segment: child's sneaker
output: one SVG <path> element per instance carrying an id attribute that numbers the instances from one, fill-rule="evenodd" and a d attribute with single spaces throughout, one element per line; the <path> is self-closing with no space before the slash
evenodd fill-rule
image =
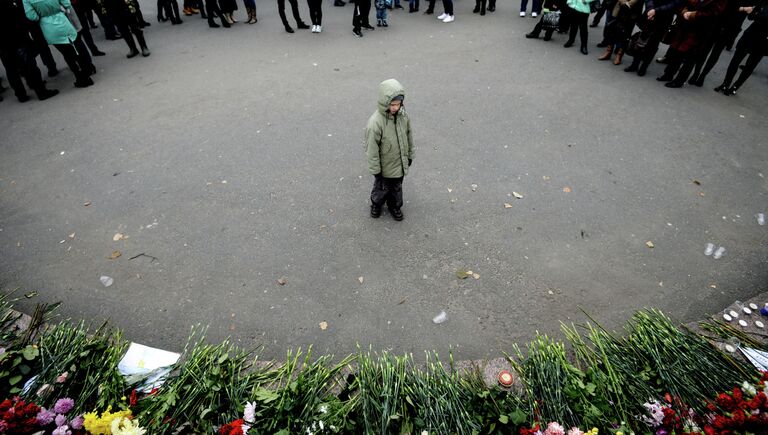
<path id="1" fill-rule="evenodd" d="M 317 25 L 317 33 L 321 33 L 322 31 L 322 27 L 321 25 Z"/>
<path id="2" fill-rule="evenodd" d="M 437 19 L 442 21 L 443 20 L 450 15 L 446 14 L 448 13 L 444 13 L 440 15 L 437 18 Z"/>
<path id="3" fill-rule="evenodd" d="M 448 15 L 445 19 L 441 20 L 445 23 L 448 23 L 453 22 L 455 18 L 454 17 L 453 15 Z"/>

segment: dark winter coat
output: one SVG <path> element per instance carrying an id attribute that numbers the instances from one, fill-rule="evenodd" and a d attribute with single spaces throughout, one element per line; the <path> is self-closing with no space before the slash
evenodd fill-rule
<path id="1" fill-rule="evenodd" d="M 711 34 L 717 27 L 719 22 L 718 18 L 725 10 L 728 0 L 687 0 L 684 7 L 679 11 L 677 20 L 678 24 L 678 28 L 669 45 L 674 49 L 680 52 L 685 53 L 693 52 L 701 48 L 710 38 Z M 689 20 L 685 20 L 682 15 L 686 12 L 692 12 L 693 14 Z"/>

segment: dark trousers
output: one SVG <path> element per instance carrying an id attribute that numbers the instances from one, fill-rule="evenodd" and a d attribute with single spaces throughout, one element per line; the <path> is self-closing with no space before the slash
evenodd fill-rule
<path id="1" fill-rule="evenodd" d="M 539 14 L 541 13 L 542 7 L 541 0 L 532 0 L 532 12 Z M 528 0 L 521 0 L 521 4 L 520 9 L 521 12 L 525 12 L 527 8 L 528 2 Z"/>
<path id="2" fill-rule="evenodd" d="M 147 48 L 142 29 L 140 15 L 136 14 L 131 14 L 130 16 L 124 17 L 117 22 L 117 26 L 128 46 L 131 51 L 136 51 L 136 46 L 134 42 L 134 35 L 141 48 Z"/>
<path id="3" fill-rule="evenodd" d="M 35 52 L 33 47 L 24 45 L 13 49 L 0 50 L 0 60 L 5 68 L 8 81 L 18 99 L 23 98 L 28 95 L 21 79 L 23 76 L 29 87 L 37 92 L 41 91 L 44 87 L 42 76 L 35 60 Z"/>
<path id="4" fill-rule="evenodd" d="M 205 0 L 205 8 L 207 12 L 207 17 L 209 25 L 215 24 L 214 19 L 218 17 L 221 17 L 222 13 L 219 7 L 217 0 Z M 222 23 L 224 23 L 224 19 L 222 17 Z"/>
<path id="5" fill-rule="evenodd" d="M 667 65 L 664 71 L 664 76 L 669 77 L 674 77 L 674 82 L 682 83 L 686 81 L 693 70 L 700 51 L 695 49 L 692 49 L 687 52 L 681 52 L 670 47 L 670 48 L 667 52 Z"/>
<path id="6" fill-rule="evenodd" d="M 370 26 L 369 20 L 369 16 L 371 5 L 371 0 L 356 0 L 353 15 L 353 30 L 359 30 L 363 27 Z"/>
<path id="7" fill-rule="evenodd" d="M 673 14 L 657 14 L 653 21 L 645 21 L 646 26 L 644 32 L 650 32 L 649 40 L 643 53 L 633 59 L 633 65 L 639 66 L 642 71 L 646 70 L 653 60 L 658 50 L 659 45 L 666 34 L 672 22 Z"/>
<path id="8" fill-rule="evenodd" d="M 88 65 L 81 63 L 81 57 L 76 49 L 74 44 L 55 44 L 54 47 L 61 53 L 70 69 L 73 73 L 76 79 L 76 82 L 84 82 L 90 75 L 91 70 L 90 70 Z"/>
<path id="9" fill-rule="evenodd" d="M 530 34 L 536 37 L 538 37 L 543 29 L 543 15 L 542 18 L 539 20 Z M 545 32 L 545 39 L 550 40 L 555 29 L 547 29 Z"/>
<path id="10" fill-rule="evenodd" d="M 453 15 L 454 13 L 453 8 L 453 4 L 452 0 L 443 0 L 443 2 L 444 12 L 449 15 Z M 431 14 L 434 10 L 435 0 L 429 0 L 428 3 L 428 7 L 427 12 Z M 495 0 L 494 0 L 493 4 L 495 8 Z"/>
<path id="11" fill-rule="evenodd" d="M 403 177 L 397 178 L 393 178 L 375 177 L 373 187 L 371 193 L 371 201 L 374 206 L 382 207 L 385 203 L 390 210 L 395 209 L 399 209 L 403 206 L 402 185 Z"/>
<path id="12" fill-rule="evenodd" d="M 45 38 L 39 25 L 32 25 L 30 28 L 30 33 L 36 50 L 39 54 L 44 64 L 48 69 L 50 71 L 55 71 L 57 67 L 49 46 Z"/>
<path id="13" fill-rule="evenodd" d="M 91 53 L 95 53 L 100 51 L 96 45 L 93 39 L 88 22 L 88 14 L 89 10 L 81 6 L 76 6 L 74 8 L 79 20 L 80 20 L 82 29 L 78 33 L 87 46 Z"/>
<path id="14" fill-rule="evenodd" d="M 750 76 L 762 59 L 764 55 L 764 50 L 760 49 L 763 47 L 748 47 L 748 44 L 742 43 L 743 37 L 737 44 L 736 49 L 727 70 L 723 83 L 727 87 L 729 87 L 738 70 L 739 66 L 745 57 L 749 56 L 740 75 L 734 84 L 734 87 L 739 88 Z"/>
<path id="15" fill-rule="evenodd" d="M 713 41 L 709 43 L 702 54 L 697 59 L 694 69 L 693 77 L 703 82 L 708 74 L 718 61 L 720 56 L 725 48 L 729 44 L 730 34 L 722 33 Z"/>
<path id="16" fill-rule="evenodd" d="M 304 24 L 299 14 L 298 5 L 297 0 L 289 0 L 291 7 L 293 16 L 296 22 L 297 26 Z M 290 27 L 286 17 L 285 10 L 285 0 L 277 0 L 279 14 L 283 24 L 286 28 Z M 369 1 L 369 8 L 370 6 L 370 0 Z"/>
<path id="17" fill-rule="evenodd" d="M 567 8 L 566 13 L 568 16 L 568 21 L 570 28 L 570 30 L 568 42 L 574 42 L 576 37 L 577 32 L 580 34 L 581 46 L 586 46 L 588 42 L 588 26 L 589 14 L 576 11 L 571 8 Z"/>
<path id="18" fill-rule="evenodd" d="M 322 0 L 307 0 L 309 8 L 310 16 L 311 21 L 313 25 L 322 25 Z"/>

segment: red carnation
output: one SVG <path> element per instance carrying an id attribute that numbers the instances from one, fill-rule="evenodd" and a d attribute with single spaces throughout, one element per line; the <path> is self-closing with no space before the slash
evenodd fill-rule
<path id="1" fill-rule="evenodd" d="M 743 394 L 740 388 L 736 387 L 734 387 L 733 390 L 733 399 L 734 399 L 736 403 L 738 403 L 742 402 L 743 398 Z"/>
<path id="2" fill-rule="evenodd" d="M 242 426 L 245 420 L 239 419 L 232 422 L 222 426 L 219 430 L 219 435 L 244 435 L 242 430 Z"/>
<path id="3" fill-rule="evenodd" d="M 722 408 L 726 410 L 730 410 L 733 408 L 734 404 L 733 398 L 729 395 L 725 393 L 721 393 L 717 396 L 716 401 L 717 405 Z"/>
<path id="4" fill-rule="evenodd" d="M 739 428 L 744 425 L 746 418 L 746 416 L 743 410 L 739 409 L 738 409 L 733 412 L 732 417 L 732 421 L 736 428 Z"/>
<path id="5" fill-rule="evenodd" d="M 136 389 L 133 389 L 130 395 L 130 398 L 129 403 L 130 407 L 134 407 L 137 403 L 137 394 Z"/>

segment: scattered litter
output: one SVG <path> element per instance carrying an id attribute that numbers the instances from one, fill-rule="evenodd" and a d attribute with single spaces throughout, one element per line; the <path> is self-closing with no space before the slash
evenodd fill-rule
<path id="1" fill-rule="evenodd" d="M 473 192 L 477 190 L 478 186 L 477 184 L 471 184 L 471 189 Z"/>
<path id="2" fill-rule="evenodd" d="M 563 192 L 568 193 L 572 192 L 571 191 L 571 188 L 569 187 L 564 187 L 563 190 Z"/>
<path id="3" fill-rule="evenodd" d="M 60 155 L 64 155 L 65 153 L 65 151 L 61 151 L 60 154 Z"/>
<path id="4" fill-rule="evenodd" d="M 461 279 L 465 279 L 470 276 L 472 275 L 472 271 L 468 271 L 461 269 L 460 269 L 456 271 L 456 274 L 457 278 Z"/>
<path id="5" fill-rule="evenodd" d="M 104 287 L 109 287 L 114 283 L 114 279 L 112 277 L 106 276 L 102 276 L 101 275 L 100 280 Z"/>
<path id="6" fill-rule="evenodd" d="M 508 203 L 504 203 L 504 208 L 512 208 L 512 205 Z"/>
<path id="7" fill-rule="evenodd" d="M 472 273 L 472 277 L 476 280 L 478 280 L 480 277 L 480 275 L 476 273 Z"/>
<path id="8" fill-rule="evenodd" d="M 109 255 L 108 259 L 113 260 L 118 258 L 122 255 L 121 251 L 117 250 L 115 250 Z"/>
<path id="9" fill-rule="evenodd" d="M 158 258 L 144 253 L 143 252 L 141 253 L 129 258 L 129 260 L 133 260 L 135 259 L 143 256 L 144 257 L 150 258 L 150 263 L 154 262 L 154 261 L 158 260 Z"/>
<path id="10" fill-rule="evenodd" d="M 328 326 L 328 323 L 324 321 L 323 321 L 319 323 L 319 326 L 321 330 L 326 330 Z"/>
<path id="11" fill-rule="evenodd" d="M 445 311 L 441 311 L 439 314 L 432 319 L 434 324 L 440 324 L 446 321 L 447 319 L 447 315 Z"/>
<path id="12" fill-rule="evenodd" d="M 91 202 L 90 201 L 86 201 L 83 205 L 83 206 L 87 207 L 91 205 Z"/>
<path id="13" fill-rule="evenodd" d="M 120 233 L 116 233 L 113 237 L 113 241 L 118 241 L 123 240 L 127 237 L 124 234 Z"/>
<path id="14" fill-rule="evenodd" d="M 136 343 L 131 343 L 126 353 L 120 361 L 118 365 L 118 369 L 120 373 L 126 380 L 129 384 L 133 381 L 138 381 L 137 390 L 148 393 L 154 389 L 160 387 L 170 373 L 173 365 L 177 363 L 180 357 L 180 354 L 167 351 L 146 346 Z"/>
<path id="15" fill-rule="evenodd" d="M 713 257 L 715 259 L 719 259 L 723 256 L 726 251 L 725 248 L 721 246 L 714 252 Z"/>
<path id="16" fill-rule="evenodd" d="M 277 284 L 283 286 L 287 284 L 287 282 L 284 278 L 280 278 L 278 279 L 277 280 Z"/>
<path id="17" fill-rule="evenodd" d="M 362 276 L 361 275 L 358 279 L 359 283 L 362 284 L 363 284 L 364 280 L 364 277 Z"/>
<path id="18" fill-rule="evenodd" d="M 698 186 L 702 185 L 701 184 L 701 182 L 695 179 L 691 181 L 693 182 L 692 183 Z"/>
<path id="19" fill-rule="evenodd" d="M 71 239 L 74 239 L 75 237 L 75 233 L 72 233 L 67 236 Z"/>
<path id="20" fill-rule="evenodd" d="M 758 213 L 756 216 L 757 221 L 758 225 L 762 226 L 765 225 L 765 214 L 763 213 Z"/>
<path id="21" fill-rule="evenodd" d="M 24 295 L 27 299 L 32 298 L 38 295 L 38 292 L 36 291 L 31 291 L 33 292 L 29 292 Z"/>
<path id="22" fill-rule="evenodd" d="M 512 193 L 514 197 L 518 199 L 522 199 L 523 197 L 523 195 L 522 195 L 517 192 L 513 191 Z"/>
<path id="23" fill-rule="evenodd" d="M 66 240 L 62 240 L 58 243 L 61 244 L 62 244 L 66 242 Z"/>
<path id="24" fill-rule="evenodd" d="M 428 279 L 428 277 L 425 273 L 422 277 L 424 279 Z"/>
<path id="25" fill-rule="evenodd" d="M 711 243 L 707 243 L 704 252 L 705 256 L 711 256 L 715 249 L 715 245 Z"/>
<path id="26" fill-rule="evenodd" d="M 741 114 L 739 114 L 740 119 L 741 118 L 745 118 L 745 115 Z"/>
<path id="27" fill-rule="evenodd" d="M 653 249 L 655 246 L 653 242 L 651 241 L 647 241 L 646 244 L 647 247 L 651 249 Z"/>
<path id="28" fill-rule="evenodd" d="M 512 386 L 513 384 L 513 377 L 510 372 L 506 370 L 503 370 L 499 372 L 498 379 L 499 384 L 507 388 Z"/>
<path id="29" fill-rule="evenodd" d="M 552 290 L 548 290 L 548 294 L 550 295 L 554 295 L 554 292 Z"/>

